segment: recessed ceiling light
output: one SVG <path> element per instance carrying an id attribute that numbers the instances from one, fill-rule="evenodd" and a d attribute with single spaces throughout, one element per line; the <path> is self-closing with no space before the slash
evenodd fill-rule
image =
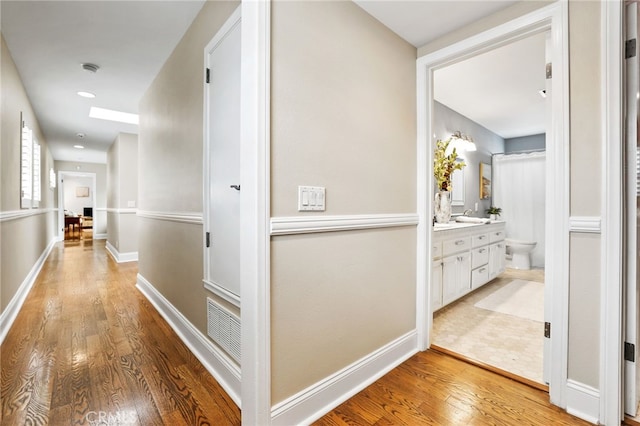
<path id="1" fill-rule="evenodd" d="M 138 114 L 126 113 L 124 112 L 95 107 L 91 107 L 89 117 L 102 119 L 137 125 L 139 117 Z"/>
<path id="2" fill-rule="evenodd" d="M 82 97 L 87 98 L 94 98 L 97 96 L 93 93 L 84 91 L 78 91 L 77 94 Z"/>
<path id="3" fill-rule="evenodd" d="M 77 149 L 83 149 L 86 148 L 82 145 L 74 145 L 73 147 Z"/>

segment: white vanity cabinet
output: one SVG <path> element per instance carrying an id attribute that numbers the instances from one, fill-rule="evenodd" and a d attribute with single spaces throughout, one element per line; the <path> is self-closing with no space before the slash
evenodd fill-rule
<path id="1" fill-rule="evenodd" d="M 431 288 L 432 307 L 434 311 L 452 302 L 488 282 L 504 271 L 505 265 L 504 222 L 474 225 L 464 224 L 447 226 L 443 229 L 436 226 L 433 233 L 432 244 L 432 265 Z"/>

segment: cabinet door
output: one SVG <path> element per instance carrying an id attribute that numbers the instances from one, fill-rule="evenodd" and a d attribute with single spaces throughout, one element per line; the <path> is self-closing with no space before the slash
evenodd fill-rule
<path id="1" fill-rule="evenodd" d="M 498 242 L 500 243 L 495 243 L 490 246 L 489 257 L 489 278 L 490 280 L 496 277 L 505 271 L 505 246 L 503 242 Z"/>
<path id="2" fill-rule="evenodd" d="M 457 264 L 456 269 L 457 275 L 456 279 L 457 295 L 459 297 L 467 293 L 471 290 L 471 252 L 464 252 L 456 256 L 457 260 Z"/>
<path id="3" fill-rule="evenodd" d="M 431 288 L 431 301 L 432 311 L 436 311 L 443 306 L 442 300 L 443 292 L 443 270 L 442 261 L 439 260 L 432 263 Z"/>
<path id="4" fill-rule="evenodd" d="M 458 295 L 457 284 L 457 266 L 458 262 L 457 260 L 458 256 L 455 255 L 447 257 L 442 260 L 442 300 L 443 306 L 446 305 L 456 299 Z"/>

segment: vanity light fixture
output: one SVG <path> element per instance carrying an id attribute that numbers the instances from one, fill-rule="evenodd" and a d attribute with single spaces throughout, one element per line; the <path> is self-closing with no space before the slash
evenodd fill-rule
<path id="1" fill-rule="evenodd" d="M 464 151 L 469 151 L 469 152 L 478 150 L 475 143 L 474 144 L 473 138 L 465 134 L 463 134 L 459 131 L 455 131 L 451 136 L 451 141 L 450 145 L 451 149 L 456 148 L 456 150 L 461 152 Z"/>

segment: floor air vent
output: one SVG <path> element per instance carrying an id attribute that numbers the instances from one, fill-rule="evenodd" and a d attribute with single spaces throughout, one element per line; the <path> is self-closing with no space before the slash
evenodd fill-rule
<path id="1" fill-rule="evenodd" d="M 207 332 L 210 337 L 239 364 L 241 359 L 241 333 L 240 318 L 210 298 L 207 298 Z"/>

